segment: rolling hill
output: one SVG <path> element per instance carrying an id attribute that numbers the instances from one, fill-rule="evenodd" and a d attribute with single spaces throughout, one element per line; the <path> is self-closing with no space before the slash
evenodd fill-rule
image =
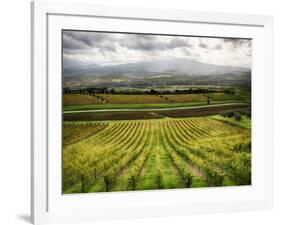
<path id="1" fill-rule="evenodd" d="M 205 84 L 216 85 L 235 85 L 250 86 L 251 76 L 251 72 L 250 68 L 239 67 L 208 64 L 188 59 L 174 58 L 172 59 L 124 64 L 110 65 L 96 65 L 98 64 L 87 65 L 71 66 L 63 68 L 64 87 L 79 86 L 94 86 L 99 85 L 116 87 L 121 86 L 136 87 L 140 88 L 148 86 L 171 85 Z"/>

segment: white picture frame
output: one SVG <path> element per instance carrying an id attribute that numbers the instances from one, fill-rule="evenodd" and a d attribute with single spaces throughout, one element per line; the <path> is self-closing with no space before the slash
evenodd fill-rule
<path id="1" fill-rule="evenodd" d="M 86 4 L 36 1 L 32 3 L 32 126 L 32 180 L 31 217 L 34 224 L 126 218 L 177 215 L 181 215 L 193 213 L 220 212 L 244 210 L 269 209 L 273 204 L 273 90 L 273 71 L 272 16 L 247 15 L 201 12 L 192 12 L 181 10 L 172 10 L 141 8 L 114 7 Z M 253 57 L 253 88 L 252 92 L 253 116 L 253 149 L 257 149 L 253 155 L 253 173 L 255 177 L 252 185 L 248 187 L 229 187 L 222 190 L 218 188 L 209 188 L 193 190 L 149 191 L 101 194 L 82 194 L 66 197 L 61 194 L 60 172 L 61 162 L 57 157 L 61 152 L 59 142 L 61 132 L 59 126 L 61 119 L 60 97 L 58 95 L 61 91 L 61 84 L 60 77 L 53 75 L 61 72 L 60 53 L 61 45 L 58 41 L 59 30 L 67 28 L 109 30 L 107 29 L 141 32 L 147 31 L 152 32 L 158 27 L 159 32 L 171 28 L 166 33 L 178 33 L 181 28 L 188 25 L 193 34 L 209 36 L 221 35 L 233 37 L 239 35 L 246 37 L 254 38 Z"/>

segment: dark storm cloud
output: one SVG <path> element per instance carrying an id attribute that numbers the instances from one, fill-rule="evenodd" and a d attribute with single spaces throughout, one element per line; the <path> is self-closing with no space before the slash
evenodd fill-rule
<path id="1" fill-rule="evenodd" d="M 70 46 L 64 46 L 67 47 L 72 47 L 71 44 L 75 44 L 79 43 L 81 47 L 92 47 L 97 45 L 102 41 L 106 39 L 109 40 L 111 39 L 110 36 L 105 33 L 101 33 L 85 32 L 66 31 L 65 32 L 64 30 L 63 37 L 65 41 L 65 39 L 69 41 Z"/>
<path id="2" fill-rule="evenodd" d="M 170 47 L 172 48 L 179 47 L 188 47 L 190 48 L 194 46 L 185 38 L 186 39 L 175 37 L 177 38 L 173 38 L 170 43 Z"/>
<path id="3" fill-rule="evenodd" d="M 251 47 L 251 40 L 244 39 L 232 38 L 226 38 L 224 39 L 223 39 L 225 43 L 231 43 L 233 48 L 238 48 L 244 45 L 248 45 L 246 46 Z"/>
<path id="4" fill-rule="evenodd" d="M 199 47 L 204 48 L 208 48 L 208 45 L 205 43 L 201 41 L 199 43 Z"/>
<path id="5" fill-rule="evenodd" d="M 191 51 L 190 51 L 186 48 L 182 48 L 182 52 L 185 54 L 183 55 L 190 56 L 192 55 Z"/>
<path id="6" fill-rule="evenodd" d="M 109 51 L 116 51 L 116 47 L 115 47 L 114 43 L 112 43 L 113 39 L 108 35 L 104 33 L 81 32 L 68 31 L 64 31 L 63 36 L 63 46 L 65 53 L 70 54 L 75 54 L 77 49 L 78 51 L 79 49 L 79 55 L 81 50 L 87 50 L 91 48 L 98 48 Z"/>
<path id="7" fill-rule="evenodd" d="M 158 45 L 157 47 L 155 44 L 155 37 L 153 36 L 139 35 L 131 34 L 133 35 L 129 35 L 124 39 L 120 40 L 119 43 L 121 46 L 129 49 L 138 50 L 150 51 L 152 50 L 161 49 L 162 47 Z"/>
<path id="8" fill-rule="evenodd" d="M 122 46 L 129 49 L 145 51 L 151 51 L 166 50 L 184 47 L 190 47 L 194 46 L 192 45 L 188 42 L 188 40 L 176 37 L 171 38 L 169 42 L 159 41 L 155 36 L 139 35 L 128 35 L 128 37 L 126 41 L 122 41 L 120 42 L 121 46 Z"/>
<path id="9" fill-rule="evenodd" d="M 214 48 L 214 49 L 218 50 L 222 49 L 222 45 L 221 44 L 217 44 Z"/>
<path id="10" fill-rule="evenodd" d="M 193 47 L 187 39 L 175 37 L 171 38 L 169 42 L 160 40 L 156 36 L 150 35 L 128 34 L 122 34 L 116 35 L 109 33 L 86 32 L 64 31 L 63 36 L 63 46 L 65 53 L 70 54 L 75 54 L 75 49 L 80 51 L 84 49 L 94 48 L 98 48 L 109 51 L 116 52 L 116 45 L 120 45 L 122 47 L 134 50 L 147 51 L 154 51 L 171 49 L 185 47 Z"/>
<path id="11" fill-rule="evenodd" d="M 87 47 L 83 42 L 78 39 L 73 38 L 72 36 L 64 33 L 63 36 L 63 48 L 68 50 L 79 49 L 83 49 Z"/>
<path id="12" fill-rule="evenodd" d="M 238 48 L 244 45 L 245 45 L 249 48 L 251 48 L 251 41 L 246 39 L 230 38 L 223 38 L 223 43 L 220 43 L 215 46 L 210 46 L 208 41 L 211 39 L 207 39 L 206 38 L 202 39 L 199 39 L 198 47 L 205 49 L 210 49 L 221 50 L 223 48 L 222 44 L 225 43 L 230 43 L 232 46 L 232 48 Z"/>

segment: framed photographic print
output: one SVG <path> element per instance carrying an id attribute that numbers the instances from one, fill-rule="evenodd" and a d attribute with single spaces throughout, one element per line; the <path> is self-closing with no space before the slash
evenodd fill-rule
<path id="1" fill-rule="evenodd" d="M 188 214 L 195 213 L 264 209 L 272 207 L 273 102 L 272 57 L 272 18 L 268 16 L 243 15 L 134 8 L 114 7 L 69 3 L 40 2 L 32 2 L 33 43 L 32 52 L 32 135 L 32 219 L 34 224 L 60 222 Z"/>

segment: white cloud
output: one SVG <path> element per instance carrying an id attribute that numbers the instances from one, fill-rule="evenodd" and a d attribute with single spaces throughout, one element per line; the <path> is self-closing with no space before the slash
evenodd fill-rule
<path id="1" fill-rule="evenodd" d="M 70 63 L 64 63 L 65 66 L 69 66 L 72 64 L 117 64 L 143 61 L 160 60 L 170 58 L 187 58 L 205 63 L 223 65 L 250 67 L 251 63 L 251 40 L 241 39 L 211 38 L 178 36 L 150 35 L 111 33 L 90 32 L 70 31 L 64 31 L 63 40 L 63 55 L 64 61 Z"/>

